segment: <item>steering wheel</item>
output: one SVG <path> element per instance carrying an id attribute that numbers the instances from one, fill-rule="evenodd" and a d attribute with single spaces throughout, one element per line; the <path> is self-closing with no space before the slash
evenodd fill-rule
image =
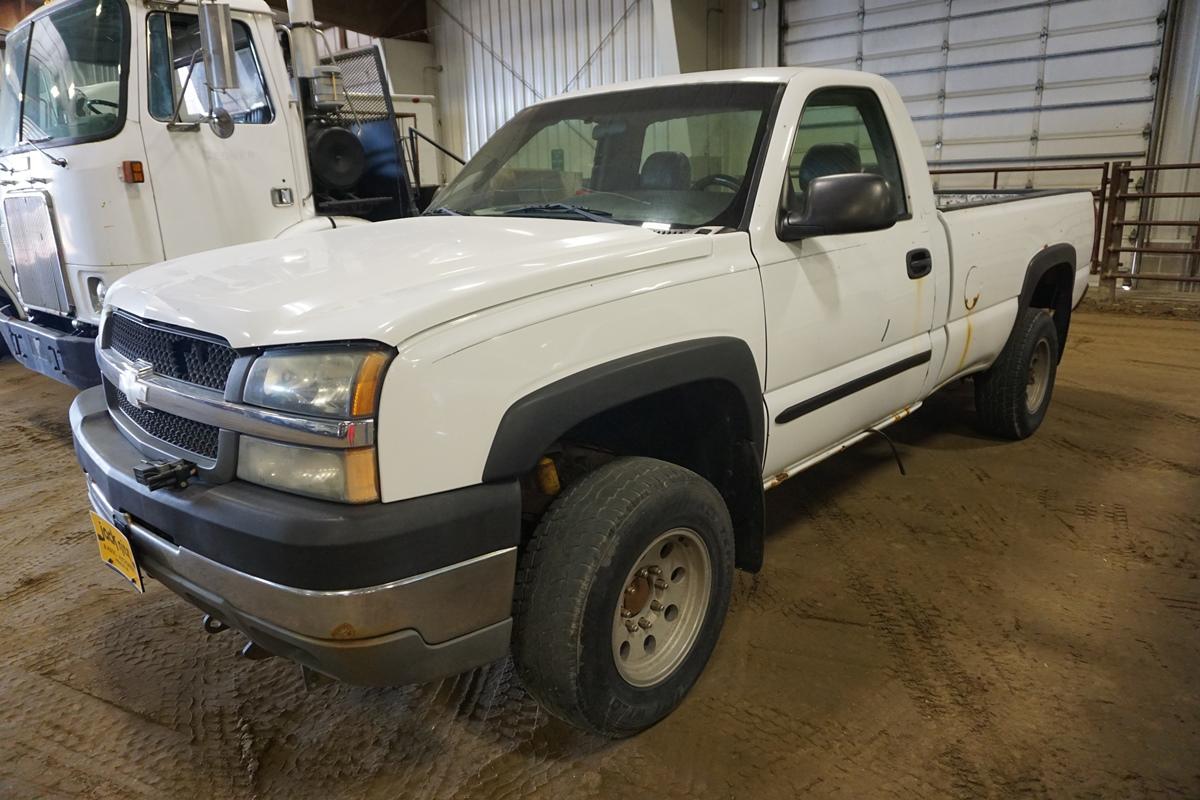
<path id="1" fill-rule="evenodd" d="M 692 188 L 695 190 L 703 190 L 715 185 L 736 192 L 740 190 L 742 181 L 728 174 L 716 173 L 704 177 L 694 182 Z"/>
<path id="2" fill-rule="evenodd" d="M 102 112 L 98 111 L 94 106 L 103 106 L 118 110 L 120 107 L 118 103 L 103 99 L 87 99 L 85 102 L 86 107 L 95 114 L 101 114 Z"/>

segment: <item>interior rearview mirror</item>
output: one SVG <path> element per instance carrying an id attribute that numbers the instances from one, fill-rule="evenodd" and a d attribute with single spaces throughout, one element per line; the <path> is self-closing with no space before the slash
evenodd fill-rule
<path id="1" fill-rule="evenodd" d="M 812 236 L 864 232 L 890 228 L 896 223 L 897 211 L 891 189 L 887 181 L 879 175 L 867 173 L 847 173 L 814 178 L 808 185 L 803 210 L 797 211 L 781 210 L 778 226 L 778 237 L 784 241 L 795 241 Z"/>

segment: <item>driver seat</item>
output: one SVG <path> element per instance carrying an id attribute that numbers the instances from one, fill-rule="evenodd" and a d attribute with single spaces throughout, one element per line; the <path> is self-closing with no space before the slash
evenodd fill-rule
<path id="1" fill-rule="evenodd" d="M 646 190 L 685 190 L 691 187 L 691 162 L 686 154 L 676 151 L 658 151 L 650 154 L 642 165 L 639 177 L 639 188 Z"/>

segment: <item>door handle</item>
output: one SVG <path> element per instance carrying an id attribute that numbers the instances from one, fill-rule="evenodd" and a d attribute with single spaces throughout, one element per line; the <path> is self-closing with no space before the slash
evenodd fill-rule
<path id="1" fill-rule="evenodd" d="M 929 251 L 923 248 L 909 250 L 906 257 L 907 271 L 909 279 L 919 279 L 929 275 L 932 270 L 932 257 Z"/>

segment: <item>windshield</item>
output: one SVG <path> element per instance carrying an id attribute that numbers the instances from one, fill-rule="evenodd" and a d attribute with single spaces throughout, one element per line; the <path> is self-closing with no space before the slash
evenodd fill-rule
<path id="1" fill-rule="evenodd" d="M 0 104 L 0 147 L 9 148 L 26 141 L 38 144 L 102 138 L 119 131 L 123 120 L 122 69 L 126 45 L 126 14 L 121 0 L 83 0 L 62 6 L 18 28 L 8 38 L 4 80 Z"/>
<path id="2" fill-rule="evenodd" d="M 736 226 L 740 224 L 778 84 L 760 83 L 709 83 L 587 95 L 526 108 L 499 130 L 433 200 L 431 213 L 484 215 L 539 216 L 624 223 L 659 228 L 691 228 L 708 225 Z"/>

